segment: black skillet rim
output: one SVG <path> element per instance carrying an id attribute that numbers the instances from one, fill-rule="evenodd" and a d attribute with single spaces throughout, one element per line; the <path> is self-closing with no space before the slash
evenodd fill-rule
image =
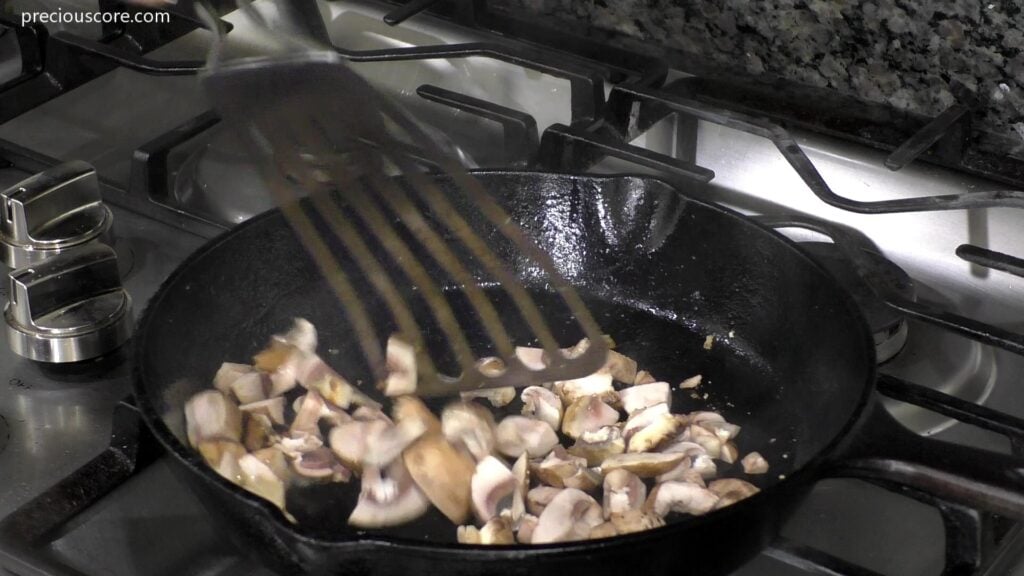
<path id="1" fill-rule="evenodd" d="M 273 208 L 219 234 L 185 258 L 162 283 L 149 300 L 137 324 L 132 369 L 132 392 L 143 419 L 163 447 L 194 472 L 198 474 L 228 497 L 237 498 L 301 540 L 315 546 L 329 546 L 333 548 L 372 549 L 401 548 L 426 552 L 476 554 L 497 560 L 521 557 L 524 552 L 538 556 L 553 553 L 564 554 L 567 549 L 580 553 L 631 543 L 657 533 L 667 533 L 696 527 L 719 518 L 740 513 L 790 488 L 816 482 L 824 477 L 818 471 L 862 419 L 875 390 L 877 375 L 873 339 L 862 313 L 853 298 L 832 275 L 802 250 L 797 243 L 734 210 L 686 194 L 670 183 L 654 176 L 637 173 L 589 174 L 528 170 L 470 170 L 471 175 L 559 176 L 571 179 L 610 180 L 627 178 L 656 181 L 666 186 L 687 201 L 719 213 L 740 223 L 760 229 L 766 238 L 779 243 L 822 274 L 824 281 L 830 284 L 840 303 L 851 312 L 854 328 L 859 331 L 870 363 L 865 384 L 850 417 L 831 439 L 804 465 L 751 497 L 725 508 L 647 531 L 595 540 L 535 545 L 486 546 L 441 542 L 430 542 L 365 533 L 353 538 L 333 540 L 307 534 L 298 526 L 289 522 L 276 506 L 221 477 L 202 461 L 197 452 L 183 445 L 169 429 L 142 389 L 142 357 L 152 313 L 166 292 L 193 263 L 218 247 L 240 229 L 257 224 L 279 212 L 279 208 Z"/>

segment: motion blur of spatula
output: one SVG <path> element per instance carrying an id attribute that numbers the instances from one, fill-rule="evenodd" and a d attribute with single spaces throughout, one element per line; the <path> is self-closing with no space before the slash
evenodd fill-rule
<path id="1" fill-rule="evenodd" d="M 518 386 L 584 377 L 601 368 L 609 351 L 601 330 L 577 293 L 562 279 L 550 257 L 533 242 L 479 182 L 441 148 L 405 110 L 370 86 L 334 49 L 309 37 L 277 38 L 282 48 L 272 55 L 226 61 L 221 58 L 222 32 L 215 40 L 202 82 L 217 111 L 252 147 L 263 161 L 263 176 L 283 212 L 338 297 L 369 364 L 380 381 L 386 374 L 385 355 L 374 324 L 383 319 L 371 318 L 352 282 L 353 275 L 362 275 L 372 284 L 398 327 L 398 337 L 414 346 L 420 377 L 418 395 L 441 395 L 489 387 Z M 559 295 L 591 345 L 573 358 L 563 354 L 543 314 L 505 260 L 500 259 L 469 222 L 480 220 L 479 214 L 515 248 L 517 259 L 527 258 Z M 518 358 L 506 323 L 456 252 L 474 260 L 502 287 L 546 354 L 545 367 Z M 415 255 L 427 253 L 461 289 L 490 342 L 474 342 L 476 349 L 490 349 L 503 365 L 480 361 L 438 282 Z M 460 375 L 442 375 L 426 351 L 423 332 L 399 287 L 405 283 L 417 290 L 462 369 Z M 425 163 L 449 179 L 469 202 L 455 203 L 420 166 Z M 358 269 L 342 269 L 322 229 L 328 228 L 356 263 Z M 310 206 L 328 226 L 316 228 L 311 219 Z M 260 22 L 260 16 L 251 5 L 241 5 L 247 16 Z M 211 29 L 219 30 L 211 11 L 203 15 Z M 306 208 L 298 202 L 297 188 L 310 199 Z M 386 254 L 393 266 L 386 266 L 371 248 Z M 402 176 L 407 185 L 400 186 L 385 169 Z M 459 205 L 478 211 L 476 219 Z M 456 239 L 463 249 L 453 250 L 451 239 Z M 343 196 L 347 211 L 338 205 Z M 402 274 L 388 274 L 397 267 Z"/>

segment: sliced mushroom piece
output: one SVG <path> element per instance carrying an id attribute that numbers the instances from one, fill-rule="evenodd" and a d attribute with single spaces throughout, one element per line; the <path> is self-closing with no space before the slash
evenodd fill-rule
<path id="1" fill-rule="evenodd" d="M 502 509 L 511 508 L 513 495 L 517 488 L 517 480 L 515 476 L 501 460 L 492 456 L 487 456 L 477 464 L 471 483 L 472 505 L 475 516 L 481 522 L 487 522 L 498 515 Z"/>
<path id="2" fill-rule="evenodd" d="M 546 484 L 558 488 L 565 488 L 565 481 L 587 467 L 586 459 L 568 454 L 562 446 L 555 446 L 553 450 L 540 462 L 533 467 L 533 475 Z"/>
<path id="3" fill-rule="evenodd" d="M 241 437 L 242 418 L 239 409 L 227 396 L 216 390 L 205 390 L 194 395 L 185 404 L 186 429 L 189 442 L 195 448 L 200 440 L 212 439 L 216 438 L 239 441 Z"/>
<path id="4" fill-rule="evenodd" d="M 422 420 L 412 419 L 405 419 L 394 425 L 387 426 L 372 426 L 366 439 L 367 449 L 363 456 L 363 466 L 372 466 L 381 467 L 385 466 L 397 458 L 414 442 L 427 432 L 426 424 Z"/>
<path id="5" fill-rule="evenodd" d="M 324 402 L 320 414 L 320 419 L 332 427 L 337 426 L 345 422 L 351 421 L 353 418 L 345 411 L 329 403 Z"/>
<path id="6" fill-rule="evenodd" d="M 277 441 L 279 437 L 273 430 L 273 426 L 269 418 L 263 415 L 250 415 L 245 418 L 244 431 L 242 442 L 248 451 L 255 451 L 266 447 Z"/>
<path id="7" fill-rule="evenodd" d="M 660 527 L 665 525 L 664 519 L 658 515 L 640 510 L 630 510 L 624 513 L 613 515 L 609 521 L 616 529 L 619 534 L 626 534 L 645 531 Z"/>
<path id="8" fill-rule="evenodd" d="M 329 445 L 334 453 L 345 466 L 358 473 L 362 470 L 362 466 L 368 447 L 368 439 L 386 428 L 390 427 L 390 423 L 379 420 L 364 421 L 358 420 L 351 420 L 333 428 L 329 434 Z"/>
<path id="9" fill-rule="evenodd" d="M 269 467 L 277 477 L 285 481 L 289 480 L 290 472 L 289 459 L 279 447 L 272 446 L 251 452 L 252 454 Z"/>
<path id="10" fill-rule="evenodd" d="M 678 422 L 671 413 L 658 416 L 648 425 L 632 433 L 628 441 L 627 452 L 635 453 L 652 451 L 661 444 L 671 439 L 678 430 Z"/>
<path id="11" fill-rule="evenodd" d="M 525 453 L 531 458 L 543 457 L 553 449 L 559 442 L 556 432 L 545 422 L 521 416 L 512 415 L 505 418 L 499 423 L 496 429 L 496 439 L 498 451 L 502 454 L 511 458 L 517 458 Z"/>
<path id="12" fill-rule="evenodd" d="M 724 443 L 729 441 L 737 437 L 741 429 L 738 425 L 727 422 L 711 421 L 704 421 L 699 423 L 700 426 L 713 433 Z"/>
<path id="13" fill-rule="evenodd" d="M 668 443 L 659 448 L 658 452 L 671 453 L 683 453 L 691 457 L 707 453 L 703 446 L 691 441 L 678 438 Z"/>
<path id="14" fill-rule="evenodd" d="M 672 400 L 670 386 L 667 382 L 655 382 L 649 384 L 637 385 L 621 390 L 619 393 L 623 408 L 630 415 L 654 405 L 665 403 L 667 408 Z"/>
<path id="15" fill-rule="evenodd" d="M 744 481 L 735 479 L 723 479 L 712 482 L 709 486 L 710 489 L 719 495 L 719 500 L 716 505 L 716 509 L 732 505 L 759 492 L 758 488 Z M 725 482 L 729 480 L 736 480 L 736 482 Z"/>
<path id="16" fill-rule="evenodd" d="M 667 403 L 659 403 L 640 410 L 629 416 L 623 428 L 623 435 L 627 441 L 627 445 L 631 436 L 636 432 L 650 425 L 664 415 L 669 415 L 669 408 Z"/>
<path id="17" fill-rule="evenodd" d="M 253 371 L 240 375 L 232 381 L 229 387 L 230 391 L 238 401 L 242 405 L 260 401 L 267 399 L 268 377 L 259 372 Z"/>
<path id="18" fill-rule="evenodd" d="M 601 370 L 608 373 L 616 381 L 626 384 L 633 384 L 636 378 L 637 372 L 637 362 L 631 358 L 613 350 L 609 350 L 605 363 Z"/>
<path id="19" fill-rule="evenodd" d="M 462 524 L 470 514 L 471 482 L 476 467 L 472 458 L 453 447 L 442 435 L 440 422 L 419 399 L 405 395 L 396 400 L 393 413 L 397 423 L 418 422 L 427 431 L 403 451 L 403 460 L 416 484 L 433 504 L 455 524 Z"/>
<path id="20" fill-rule="evenodd" d="M 292 468 L 297 476 L 306 479 L 313 481 L 320 481 L 324 482 L 332 480 L 335 476 L 335 469 L 337 462 L 333 454 L 329 448 L 322 447 L 312 451 L 304 453 L 292 461 Z"/>
<path id="21" fill-rule="evenodd" d="M 730 442 L 727 442 L 722 445 L 719 458 L 723 461 L 729 464 L 735 463 L 738 459 L 738 449 L 734 443 Z"/>
<path id="22" fill-rule="evenodd" d="M 415 393 L 417 385 L 417 375 L 416 352 L 413 346 L 396 335 L 392 335 L 387 341 L 386 350 L 386 367 L 387 375 L 382 384 L 381 389 L 385 395 L 391 397 Z"/>
<path id="23" fill-rule="evenodd" d="M 679 389 L 690 389 L 698 387 L 702 381 L 702 375 L 699 374 L 685 379 L 679 384 Z"/>
<path id="24" fill-rule="evenodd" d="M 625 452 L 626 444 L 620 429 L 616 426 L 606 426 L 592 432 L 584 432 L 568 450 L 570 454 L 587 459 L 587 465 L 591 467 L 598 466 L 608 457 Z"/>
<path id="25" fill-rule="evenodd" d="M 530 480 L 528 456 L 524 454 L 517 459 L 512 468 L 512 472 L 516 482 L 515 491 L 514 489 L 512 497 L 511 518 L 517 526 L 526 512 L 526 499 L 529 488 Z"/>
<path id="26" fill-rule="evenodd" d="M 442 433 L 449 442 L 458 447 L 464 447 L 478 462 L 492 453 L 496 444 L 495 431 L 496 426 L 493 416 L 489 410 L 473 402 L 454 402 L 444 408 L 441 415 L 441 423 Z"/>
<path id="27" fill-rule="evenodd" d="M 278 447 L 289 457 L 295 458 L 302 454 L 319 448 L 323 446 L 323 441 L 318 434 L 313 434 L 302 432 L 297 432 L 282 436 L 274 445 Z"/>
<path id="28" fill-rule="evenodd" d="M 299 369 L 298 380 L 305 388 L 318 392 L 325 400 L 342 409 L 347 409 L 353 404 L 375 408 L 380 408 L 381 405 L 364 394 L 335 371 L 322 359 L 314 354 L 310 354 Z"/>
<path id="29" fill-rule="evenodd" d="M 509 386 L 507 387 L 485 388 L 477 390 L 461 392 L 460 396 L 462 400 L 467 401 L 475 399 L 482 399 L 488 401 L 493 407 L 503 407 L 511 403 L 516 397 L 516 388 Z"/>
<path id="30" fill-rule="evenodd" d="M 581 490 L 585 492 L 592 492 L 602 485 L 602 476 L 600 472 L 594 469 L 584 467 L 579 469 L 576 473 L 569 477 L 565 478 L 563 482 L 566 488 L 573 488 Z"/>
<path id="31" fill-rule="evenodd" d="M 517 541 L 522 544 L 530 544 L 532 540 L 532 535 L 536 527 L 538 521 L 538 517 L 532 514 L 524 514 L 520 520 L 516 534 Z"/>
<path id="32" fill-rule="evenodd" d="M 508 545 L 517 543 L 511 525 L 505 517 L 494 517 L 478 529 L 474 526 L 458 526 L 457 531 L 457 542 L 465 544 L 492 545 Z"/>
<path id="33" fill-rule="evenodd" d="M 645 370 L 639 370 L 636 375 L 633 382 L 634 385 L 641 385 L 653 383 L 658 381 L 651 373 Z"/>
<path id="34" fill-rule="evenodd" d="M 302 396 L 302 401 L 298 408 L 290 427 L 291 432 L 296 433 L 319 434 L 319 421 L 326 404 L 322 397 L 314 391 L 310 390 L 306 394 Z"/>
<path id="35" fill-rule="evenodd" d="M 715 458 L 719 458 L 723 442 L 717 435 L 698 424 L 691 424 L 686 430 L 681 438 L 698 444 L 704 448 L 708 456 Z"/>
<path id="36" fill-rule="evenodd" d="M 480 531 L 476 526 L 470 525 L 461 525 L 456 528 L 456 538 L 458 543 L 476 545 L 482 544 L 481 539 Z"/>
<path id="37" fill-rule="evenodd" d="M 540 486 L 529 490 L 527 494 L 526 503 L 529 513 L 535 516 L 540 516 L 545 508 L 563 489 L 549 486 Z"/>
<path id="38" fill-rule="evenodd" d="M 301 353 L 294 347 L 277 338 L 273 338 L 268 347 L 257 353 L 253 358 L 253 364 L 255 368 L 268 373 L 274 373 L 284 366 L 287 362 L 297 360 Z"/>
<path id="39" fill-rule="evenodd" d="M 258 373 L 253 366 L 246 364 L 228 362 L 224 362 L 218 369 L 214 377 L 213 382 L 214 387 L 223 394 L 227 395 L 231 393 L 231 384 L 238 378 L 244 375 Z"/>
<path id="40" fill-rule="evenodd" d="M 619 414 L 617 410 L 607 404 L 598 396 L 586 396 L 577 399 L 566 408 L 562 423 L 562 432 L 572 438 L 579 438 L 583 433 L 595 431 L 603 427 L 612 425 L 618 422 Z"/>
<path id="41" fill-rule="evenodd" d="M 602 473 L 607 474 L 616 469 L 623 469 L 633 473 L 643 478 L 652 478 L 669 471 L 681 462 L 686 456 L 680 453 L 629 453 L 612 456 L 605 460 L 601 466 Z"/>
<path id="42" fill-rule="evenodd" d="M 677 466 L 668 472 L 657 477 L 655 482 L 660 483 L 672 481 L 688 482 L 703 487 L 707 487 L 704 478 L 700 472 L 692 467 L 692 463 L 688 457 Z"/>
<path id="43" fill-rule="evenodd" d="M 760 453 L 756 452 L 751 452 L 742 458 L 741 463 L 744 473 L 749 474 L 762 474 L 767 473 L 769 467 L 768 463 Z"/>
<path id="44" fill-rule="evenodd" d="M 526 368 L 536 371 L 542 370 L 547 367 L 544 358 L 544 351 L 542 348 L 517 346 L 515 349 L 515 355 Z"/>
<path id="45" fill-rule="evenodd" d="M 612 471 L 604 477 L 603 488 L 603 513 L 605 519 L 609 519 L 612 515 L 623 514 L 629 511 L 642 509 L 647 496 L 646 485 L 637 475 L 622 469 Z"/>
<path id="46" fill-rule="evenodd" d="M 652 490 L 645 506 L 646 510 L 664 518 L 670 512 L 676 512 L 694 515 L 702 515 L 714 509 L 719 497 L 710 490 L 691 483 L 671 481 L 659 484 Z"/>
<path id="47" fill-rule="evenodd" d="M 366 422 L 371 421 L 380 421 L 390 425 L 394 424 L 394 421 L 378 407 L 360 406 L 352 412 L 351 417 L 353 420 Z"/>
<path id="48" fill-rule="evenodd" d="M 242 487 L 254 494 L 270 502 L 287 513 L 285 507 L 285 486 L 283 480 L 276 475 L 268 465 L 252 454 L 246 454 L 239 459 L 239 465 L 242 475 Z"/>
<path id="49" fill-rule="evenodd" d="M 357 503 L 348 520 L 348 524 L 361 528 L 378 528 L 401 525 L 422 516 L 430 507 L 430 501 L 419 489 L 401 460 L 396 460 L 383 470 L 375 467 L 368 467 L 363 472 L 360 494 Z"/>
<path id="50" fill-rule="evenodd" d="M 607 521 L 601 524 L 600 524 L 592 529 L 588 537 L 590 539 L 610 538 L 619 534 L 618 530 L 612 522 Z"/>
<path id="51" fill-rule="evenodd" d="M 523 389 L 520 396 L 523 403 L 522 414 L 541 420 L 549 424 L 552 428 L 557 430 L 560 426 L 563 413 L 563 407 L 561 399 L 554 392 L 540 386 L 530 386 Z"/>
<path id="52" fill-rule="evenodd" d="M 239 411 L 252 415 L 263 415 L 270 419 L 272 423 L 280 425 L 285 423 L 284 406 L 284 397 L 275 397 L 239 406 Z"/>
<path id="53" fill-rule="evenodd" d="M 544 509 L 532 534 L 531 543 L 538 544 L 582 540 L 588 537 L 592 529 L 604 522 L 600 505 L 591 497 L 580 490 L 568 488 L 556 495 Z"/>
<path id="54" fill-rule="evenodd" d="M 618 392 L 614 388 L 612 384 L 613 380 L 610 374 L 599 372 L 579 379 L 555 382 L 553 390 L 560 396 L 564 406 L 570 405 L 578 399 L 590 396 L 598 396 L 601 400 L 610 405 L 615 406 L 619 404 Z"/>
<path id="55" fill-rule="evenodd" d="M 710 455 L 704 454 L 694 457 L 691 467 L 695 471 L 704 479 L 707 480 L 713 478 L 717 475 L 717 467 Z"/>
<path id="56" fill-rule="evenodd" d="M 307 320 L 300 317 L 293 319 L 293 324 L 290 330 L 283 335 L 275 338 L 280 338 L 284 343 L 288 344 L 305 353 L 315 353 L 318 343 L 318 336 L 315 326 Z"/>
<path id="57" fill-rule="evenodd" d="M 726 422 L 725 418 L 719 413 L 711 411 L 697 411 L 689 413 L 691 423 L 700 425 L 701 424 L 716 422 Z"/>
<path id="58" fill-rule="evenodd" d="M 230 440 L 213 439 L 199 441 L 197 448 L 206 463 L 221 476 L 236 484 L 242 484 L 242 474 L 239 464 L 239 459 L 246 454 L 246 449 L 238 442 Z"/>

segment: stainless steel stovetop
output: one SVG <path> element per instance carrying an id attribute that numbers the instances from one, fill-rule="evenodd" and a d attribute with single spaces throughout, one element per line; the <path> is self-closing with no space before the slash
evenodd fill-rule
<path id="1" fill-rule="evenodd" d="M 62 161 L 80 158 L 93 164 L 104 181 L 104 197 L 114 213 L 114 236 L 125 285 L 139 313 L 150 295 L 182 259 L 225 225 L 239 221 L 269 205 L 229 136 L 214 129 L 193 140 L 168 188 L 174 211 L 133 196 L 133 152 L 208 109 L 193 76 L 153 76 L 118 68 L 1 125 L 0 138 L 42 156 Z M 970 243 L 1011 254 L 1024 255 L 1024 232 L 1019 211 L 1008 208 L 882 215 L 854 214 L 822 204 L 767 140 L 702 121 L 698 127 L 697 163 L 715 171 L 715 180 L 701 194 L 752 214 L 802 214 L 855 228 L 914 280 L 919 300 L 1008 329 L 1024 332 L 1024 279 L 964 262 L 953 254 L 959 244 Z M 109 442 L 113 409 L 129 391 L 127 349 L 98 361 L 62 367 L 29 362 L 0 347 L 0 519 L 102 452 Z M 66 526 L 51 548 L 65 563 L 84 574 L 256 574 L 263 570 L 238 553 L 214 526 L 190 492 L 171 475 L 167 461 L 160 458 Z M 830 480 L 820 483 L 783 532 L 784 537 L 881 574 L 923 576 L 941 573 L 945 543 L 941 518 L 934 508 L 861 481 Z M 421 101 L 414 90 L 423 83 L 456 90 L 534 115 L 540 130 L 569 116 L 568 86 L 566 81 L 486 58 L 358 64 L 370 80 L 409 104 L 431 124 L 442 127 L 477 165 L 495 166 L 503 162 L 501 132 L 479 118 Z M 1018 387 L 1024 359 L 920 322 L 908 321 L 906 346 L 882 371 L 1024 418 L 1024 392 Z M 876 200 L 1002 188 L 994 183 L 916 163 L 896 173 L 885 169 L 881 152 L 811 134 L 797 133 L 797 140 L 834 190 L 854 199 Z M 373 2 L 347 1 L 320 4 L 334 43 L 359 50 L 482 40 L 485 36 L 423 15 L 392 29 L 380 22 L 385 9 Z M 1006 439 L 899 402 L 889 402 L 894 413 L 912 429 L 950 440 L 1007 452 Z M 760 556 L 736 574 L 805 574 L 781 546 Z M 158 59 L 202 58 L 207 36 L 198 30 L 149 54 Z M 633 142 L 672 155 L 682 126 L 670 117 Z M 240 55 L 259 50 L 260 38 L 242 17 L 229 14 L 231 52 Z M 1024 574 L 1024 566 L 1015 558 L 1020 546 L 1009 546 L 996 574 Z M 0 191 L 30 175 L 15 167 L 0 169 Z M 636 167 L 608 160 L 594 168 L 600 172 L 636 171 Z M 811 232 L 792 230 L 798 240 L 822 240 Z M 177 210 L 199 213 L 204 223 L 179 214 Z"/>

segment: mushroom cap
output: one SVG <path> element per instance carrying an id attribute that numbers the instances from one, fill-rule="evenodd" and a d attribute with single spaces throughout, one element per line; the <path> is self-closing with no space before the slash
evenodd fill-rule
<path id="1" fill-rule="evenodd" d="M 604 522 L 600 505 L 591 497 L 580 490 L 568 488 L 563 490 L 551 500 L 539 517 L 537 525 L 532 534 L 531 543 L 538 544 L 587 539 L 592 529 Z"/>
<path id="2" fill-rule="evenodd" d="M 528 386 L 521 392 L 520 397 L 523 403 L 522 414 L 547 422 L 555 431 L 560 427 L 563 411 L 562 402 L 558 395 L 546 388 L 539 386 Z"/>
<path id="3" fill-rule="evenodd" d="M 188 440 L 193 447 L 197 446 L 200 440 L 219 438 L 237 441 L 241 439 L 242 423 L 241 413 L 238 408 L 227 396 L 216 390 L 205 390 L 194 395 L 185 404 L 186 427 Z"/>
<path id="4" fill-rule="evenodd" d="M 489 410 L 473 402 L 454 402 L 447 405 L 442 411 L 441 420 L 442 433 L 449 442 L 456 446 L 464 447 L 478 461 L 484 459 L 492 453 L 496 444 L 495 433 L 496 425 L 493 416 Z"/>
<path id="5" fill-rule="evenodd" d="M 363 472 L 359 499 L 348 520 L 348 524 L 362 528 L 379 528 L 400 525 L 413 520 L 424 514 L 430 507 L 430 501 L 417 487 L 401 460 L 396 460 L 383 470 L 375 467 L 367 467 Z"/>
<path id="6" fill-rule="evenodd" d="M 602 473 L 607 474 L 616 469 L 623 469 L 633 473 L 643 478 L 651 478 L 669 471 L 681 462 L 686 456 L 680 453 L 628 453 L 611 456 L 601 464 Z"/>
<path id="7" fill-rule="evenodd" d="M 632 414 L 647 407 L 663 403 L 670 405 L 672 399 L 670 385 L 666 382 L 655 382 L 650 384 L 636 385 L 623 389 L 619 393 L 623 408 L 628 414 Z"/>
<path id="8" fill-rule="evenodd" d="M 666 516 L 669 512 L 677 512 L 695 515 L 701 515 L 713 510 L 720 496 L 710 490 L 694 484 L 685 482 L 670 481 L 659 484 L 651 491 L 645 506 L 646 510 L 662 517 Z"/>
<path id="9" fill-rule="evenodd" d="M 506 501 L 511 507 L 511 498 L 518 485 L 516 477 L 501 460 L 492 456 L 487 456 L 477 464 L 471 482 L 471 490 L 473 511 L 480 522 L 487 522 L 498 515 L 500 506 Z"/>
<path id="10" fill-rule="evenodd" d="M 496 429 L 496 438 L 498 451 L 502 454 L 511 458 L 517 458 L 524 453 L 533 458 L 543 457 L 555 447 L 559 442 L 557 435 L 550 425 L 542 421 L 522 416 L 513 415 L 505 418 L 499 423 Z"/>
<path id="11" fill-rule="evenodd" d="M 562 421 L 562 432 L 573 439 L 577 438 L 586 432 L 592 432 L 606 426 L 614 425 L 619 419 L 618 411 L 602 401 L 599 396 L 586 396 L 577 399 L 566 408 Z"/>

